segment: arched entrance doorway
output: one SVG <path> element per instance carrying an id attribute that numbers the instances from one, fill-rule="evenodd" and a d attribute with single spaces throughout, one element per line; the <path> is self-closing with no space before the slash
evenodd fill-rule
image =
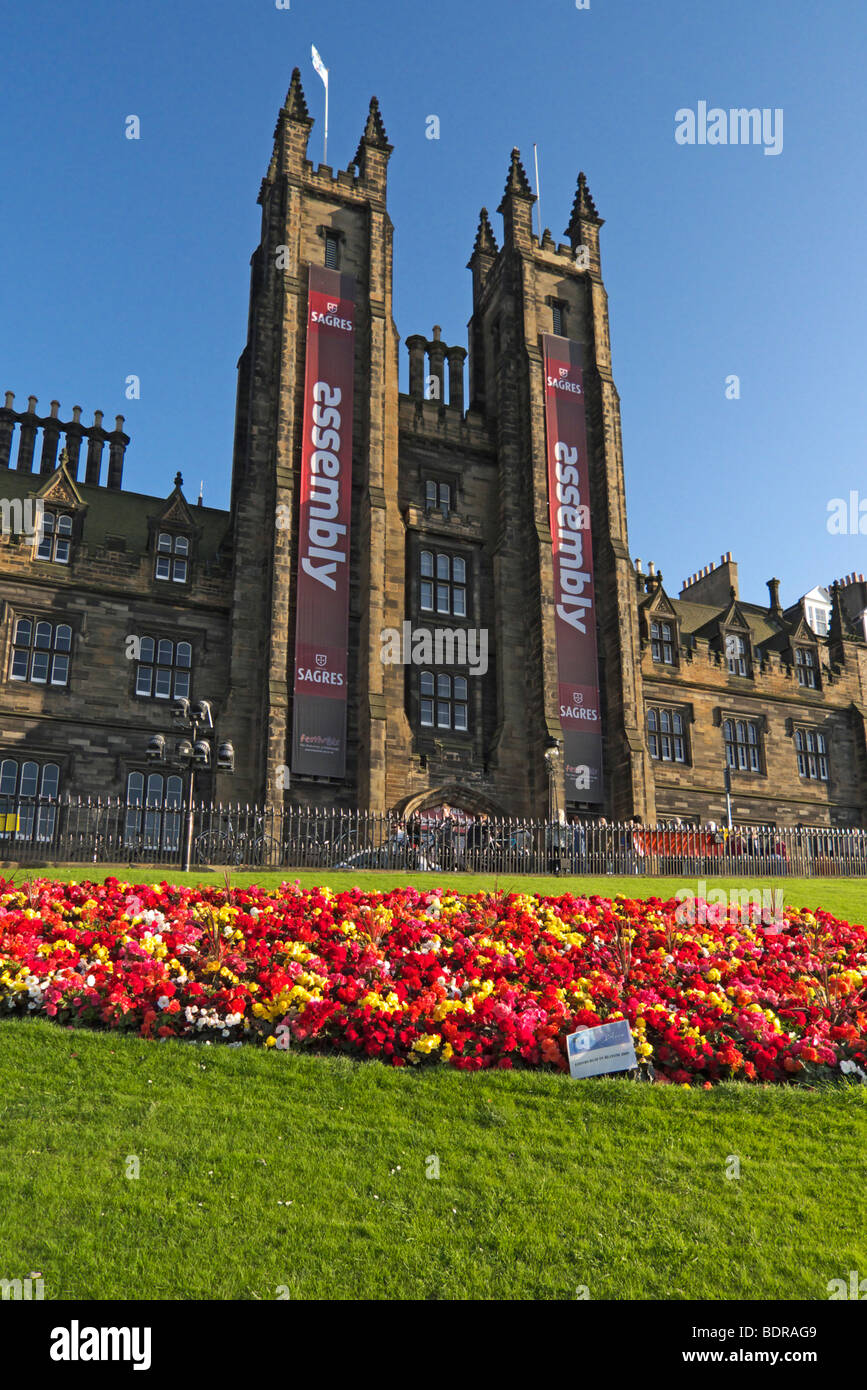
<path id="1" fill-rule="evenodd" d="M 485 794 L 456 782 L 452 782 L 402 799 L 392 808 L 396 814 L 407 817 L 417 813 L 425 812 L 432 816 L 443 813 L 443 807 L 448 807 L 451 811 L 469 817 L 485 814 L 493 818 L 505 818 L 505 812 L 499 804 Z"/>

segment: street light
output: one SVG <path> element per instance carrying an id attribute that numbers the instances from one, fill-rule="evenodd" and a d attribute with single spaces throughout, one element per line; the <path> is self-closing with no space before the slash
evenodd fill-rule
<path id="1" fill-rule="evenodd" d="M 549 799 L 548 814 L 549 822 L 557 819 L 558 806 L 557 785 L 557 776 L 559 767 L 560 751 L 560 744 L 554 737 L 550 737 L 546 740 L 544 756 L 548 780 Z"/>
<path id="2" fill-rule="evenodd" d="M 548 852 L 548 868 L 556 873 L 560 872 L 561 865 L 560 858 L 561 843 L 559 823 L 555 831 L 554 825 L 559 822 L 557 786 L 559 779 L 560 743 L 550 735 L 545 744 L 544 758 L 548 779 L 548 819 L 549 825 L 546 835 L 550 842 Z"/>
<path id="3" fill-rule="evenodd" d="M 213 736 L 214 723 L 211 702 L 202 699 L 192 702 L 183 696 L 172 701 L 172 719 L 176 729 L 184 732 L 184 736 L 176 741 L 173 756 L 167 756 L 165 735 L 159 734 L 152 736 L 148 742 L 146 756 L 150 761 L 165 763 L 187 771 L 189 775 L 188 785 L 184 855 L 184 870 L 190 872 L 194 816 L 193 808 L 195 771 L 208 771 L 212 765 L 212 751 L 208 736 Z M 234 773 L 234 746 L 227 741 L 220 744 L 217 755 L 217 771 L 228 774 Z"/>

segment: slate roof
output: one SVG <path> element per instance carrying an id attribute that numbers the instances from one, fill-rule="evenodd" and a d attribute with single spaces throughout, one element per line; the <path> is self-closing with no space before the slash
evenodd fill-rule
<path id="1" fill-rule="evenodd" d="M 149 537 L 148 518 L 157 516 L 162 512 L 173 489 L 163 497 L 159 497 L 86 484 L 76 480 L 75 485 L 88 509 L 84 522 L 82 541 L 92 547 L 105 545 L 106 536 L 125 537 L 129 552 L 146 551 Z M 199 559 L 206 562 L 216 560 L 221 546 L 231 539 L 230 512 L 188 502 L 194 525 L 201 534 L 198 550 Z M 42 475 L 0 468 L 0 494 L 11 500 L 35 495 L 53 475 Z"/>

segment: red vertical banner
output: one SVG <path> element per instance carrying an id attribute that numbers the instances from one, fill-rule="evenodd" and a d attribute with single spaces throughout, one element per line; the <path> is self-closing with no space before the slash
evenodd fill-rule
<path id="1" fill-rule="evenodd" d="M 567 339 L 545 333 L 543 337 L 550 530 L 553 544 L 555 619 L 559 692 L 559 712 L 565 740 L 564 755 L 567 797 L 583 802 L 598 803 L 603 800 L 602 767 L 602 740 L 590 510 L 590 500 L 581 345 Z"/>
<path id="2" fill-rule="evenodd" d="M 339 778 L 345 776 L 348 655 L 349 584 L 355 322 L 355 282 L 352 276 L 311 264 L 309 274 L 299 528 L 292 757 L 293 773 Z"/>

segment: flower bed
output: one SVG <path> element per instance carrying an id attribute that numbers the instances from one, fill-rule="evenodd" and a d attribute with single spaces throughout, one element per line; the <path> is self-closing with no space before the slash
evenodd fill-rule
<path id="1" fill-rule="evenodd" d="M 640 1059 L 652 1065 L 657 1080 L 708 1085 L 723 1078 L 787 1082 L 867 1072 L 867 931 L 824 914 L 787 911 L 781 925 L 767 930 L 711 907 L 700 926 L 684 925 L 673 901 L 455 893 L 408 888 L 387 892 L 243 888 L 227 891 L 211 887 L 131 886 L 109 877 L 104 884 L 37 881 L 20 888 L 0 878 L 0 1016 L 15 1012 L 169 1038 L 315 1048 L 380 1059 L 393 1065 L 444 1063 L 463 1069 L 541 1065 L 567 1070 L 565 1039 L 574 1029 L 627 1017 Z"/>

